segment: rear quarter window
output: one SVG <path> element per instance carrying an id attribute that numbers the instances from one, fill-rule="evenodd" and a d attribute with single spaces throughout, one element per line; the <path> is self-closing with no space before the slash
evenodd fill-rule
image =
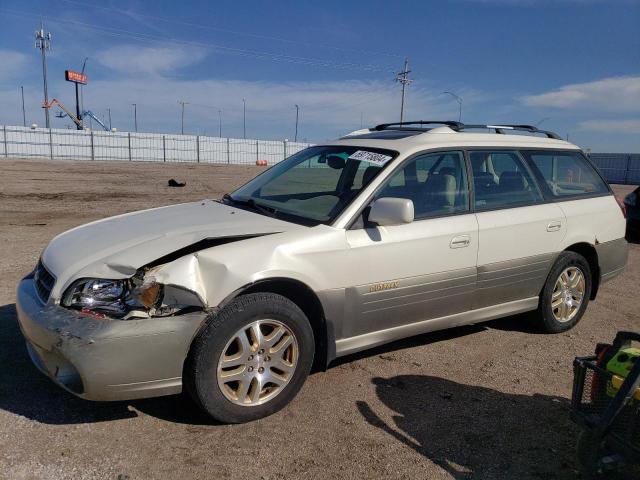
<path id="1" fill-rule="evenodd" d="M 600 195 L 610 193 L 607 185 L 594 168 L 584 157 L 580 152 L 572 152 L 528 151 L 523 152 L 528 159 L 532 167 L 544 181 L 551 195 L 556 198 Z"/>

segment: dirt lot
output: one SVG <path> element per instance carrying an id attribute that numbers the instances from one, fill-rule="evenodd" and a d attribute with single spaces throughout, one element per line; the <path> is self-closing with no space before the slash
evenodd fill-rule
<path id="1" fill-rule="evenodd" d="M 34 266 L 40 253 L 53 236 L 73 226 L 118 213 L 201 198 L 217 197 L 259 172 L 258 168 L 200 165 L 1 160 L 0 184 L 0 241 L 3 249 L 0 273 L 0 479 L 63 479 L 230 478 L 234 479 L 323 478 L 525 479 L 530 478 L 578 478 L 573 454 L 578 430 L 567 418 L 574 356 L 591 353 L 596 342 L 610 340 L 619 329 L 639 329 L 640 246 L 633 244 L 626 273 L 604 287 L 577 328 L 562 335 L 540 335 L 523 316 L 421 336 L 338 361 L 328 371 L 312 375 L 292 405 L 270 418 L 242 426 L 214 425 L 182 396 L 140 401 L 102 404 L 79 400 L 57 387 L 30 364 L 16 320 L 14 289 L 20 278 Z M 186 188 L 167 188 L 168 178 L 187 181 Z"/>

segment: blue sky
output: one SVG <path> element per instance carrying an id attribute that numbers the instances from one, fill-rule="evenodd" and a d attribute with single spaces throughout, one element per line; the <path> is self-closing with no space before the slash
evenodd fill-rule
<path id="1" fill-rule="evenodd" d="M 247 138 L 294 138 L 295 104 L 300 106 L 299 140 L 321 141 L 367 125 L 399 120 L 400 86 L 392 80 L 407 56 L 414 82 L 408 87 L 404 119 L 458 119 L 458 103 L 442 91 L 451 91 L 463 98 L 462 120 L 469 123 L 538 123 L 593 151 L 640 151 L 640 0 L 508 0 L 386 1 L 245 1 L 173 1 L 1 0 L 0 7 L 0 123 L 22 124 L 20 85 L 24 86 L 28 122 L 43 125 L 41 60 L 33 45 L 33 33 L 42 19 L 53 36 L 53 50 L 48 59 L 50 96 L 73 106 L 73 85 L 64 81 L 65 68 L 79 69 L 86 56 L 89 84 L 84 90 L 84 106 L 104 118 L 110 107 L 113 126 L 124 132 L 133 129 L 133 103 L 137 103 L 139 131 L 178 132 L 180 128 L 180 100 L 186 101 L 185 133 L 217 135 L 221 110 L 223 136 L 243 137 L 242 98 L 246 100 Z M 52 116 L 53 126 L 64 128 L 70 121 Z"/>

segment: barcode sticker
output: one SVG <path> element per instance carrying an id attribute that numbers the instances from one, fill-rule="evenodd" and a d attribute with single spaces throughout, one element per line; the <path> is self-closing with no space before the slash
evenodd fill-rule
<path id="1" fill-rule="evenodd" d="M 378 165 L 382 165 L 391 160 L 391 156 L 379 153 L 361 150 L 358 150 L 348 157 L 350 159 L 364 161 Z"/>

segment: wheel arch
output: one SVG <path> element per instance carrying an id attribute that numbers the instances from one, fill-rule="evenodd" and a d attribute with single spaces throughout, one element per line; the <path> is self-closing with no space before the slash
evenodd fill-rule
<path id="1" fill-rule="evenodd" d="M 313 331 L 315 344 L 315 353 L 312 371 L 325 371 L 329 363 L 335 356 L 335 338 L 333 324 L 326 319 L 322 303 L 312 288 L 300 280 L 284 277 L 273 277 L 261 279 L 246 285 L 235 291 L 220 304 L 219 308 L 223 308 L 227 303 L 240 296 L 258 292 L 267 293 L 273 293 L 281 295 L 296 304 L 308 318 Z"/>
<path id="2" fill-rule="evenodd" d="M 587 242 L 578 242 L 567 247 L 564 251 L 570 251 L 578 254 L 584 257 L 588 262 L 591 272 L 592 287 L 591 289 L 590 300 L 595 300 L 600 284 L 600 269 L 597 251 L 596 251 L 595 246 Z"/>

